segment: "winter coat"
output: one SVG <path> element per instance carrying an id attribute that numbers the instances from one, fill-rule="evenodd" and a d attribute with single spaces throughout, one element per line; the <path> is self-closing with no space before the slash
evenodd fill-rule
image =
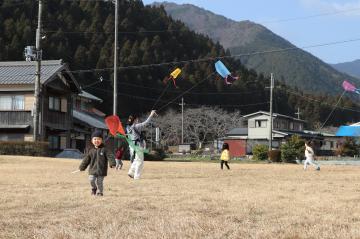
<path id="1" fill-rule="evenodd" d="M 79 167 L 80 172 L 81 171 L 85 171 L 88 166 L 89 166 L 89 175 L 103 176 L 107 176 L 107 165 L 109 164 L 110 167 L 114 167 L 116 163 L 115 162 L 113 154 L 106 149 L 105 149 L 103 145 L 102 145 L 97 148 L 93 147 L 89 150 Z"/>
<path id="2" fill-rule="evenodd" d="M 230 155 L 229 150 L 226 149 L 222 151 L 220 158 L 220 160 L 227 161 L 231 160 L 230 159 Z"/>

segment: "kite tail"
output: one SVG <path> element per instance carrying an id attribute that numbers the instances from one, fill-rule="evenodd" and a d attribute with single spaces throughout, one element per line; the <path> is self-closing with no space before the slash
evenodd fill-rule
<path id="1" fill-rule="evenodd" d="M 119 138 L 120 138 L 124 139 L 133 150 L 138 153 L 149 153 L 149 151 L 148 150 L 134 144 L 134 142 L 126 137 L 126 136 L 123 135 L 118 133 L 118 134 L 115 135 Z"/>

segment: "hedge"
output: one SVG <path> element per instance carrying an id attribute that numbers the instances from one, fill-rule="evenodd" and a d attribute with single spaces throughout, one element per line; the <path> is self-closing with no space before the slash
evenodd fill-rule
<path id="1" fill-rule="evenodd" d="M 268 147 L 265 145 L 255 145 L 252 150 L 253 151 L 253 155 L 255 160 L 267 160 L 268 158 Z"/>
<path id="2" fill-rule="evenodd" d="M 0 141 L 0 155 L 15 155 L 36 156 L 48 156 L 49 154 L 48 143 L 46 142 L 30 142 L 24 141 L 20 142 L 16 141 Z"/>

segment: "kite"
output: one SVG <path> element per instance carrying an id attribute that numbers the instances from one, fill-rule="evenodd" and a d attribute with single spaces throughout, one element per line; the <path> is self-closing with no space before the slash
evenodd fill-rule
<path id="1" fill-rule="evenodd" d="M 234 81 L 239 79 L 239 77 L 236 77 L 232 76 L 230 72 L 223 63 L 220 60 L 215 63 L 215 68 L 218 74 L 222 76 L 224 79 L 226 84 L 232 84 Z"/>
<path id="2" fill-rule="evenodd" d="M 358 94 L 360 94 L 360 89 L 357 88 L 349 82 L 345 80 L 342 84 L 343 89 L 346 91 L 350 92 L 354 92 Z"/>
<path id="3" fill-rule="evenodd" d="M 125 140 L 131 148 L 132 148 L 137 152 L 149 153 L 148 152 L 148 150 L 144 149 L 143 148 L 136 145 L 135 145 L 133 141 L 127 138 L 123 127 L 121 122 L 118 116 L 117 115 L 113 115 L 105 118 L 105 122 L 107 126 L 109 129 L 110 134 L 114 136 Z"/>
<path id="4" fill-rule="evenodd" d="M 168 81 L 172 80 L 175 87 L 178 88 L 176 84 L 176 80 L 177 78 L 181 73 L 182 72 L 180 68 L 176 68 L 173 72 L 171 72 L 169 77 L 164 79 L 163 83 L 166 84 L 168 83 Z"/>

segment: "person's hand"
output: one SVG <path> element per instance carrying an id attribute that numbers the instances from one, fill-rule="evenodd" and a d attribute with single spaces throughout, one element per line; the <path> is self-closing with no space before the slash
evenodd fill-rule
<path id="1" fill-rule="evenodd" d="M 150 114 L 151 116 L 155 116 L 153 115 L 157 116 L 156 110 L 152 110 Z"/>

